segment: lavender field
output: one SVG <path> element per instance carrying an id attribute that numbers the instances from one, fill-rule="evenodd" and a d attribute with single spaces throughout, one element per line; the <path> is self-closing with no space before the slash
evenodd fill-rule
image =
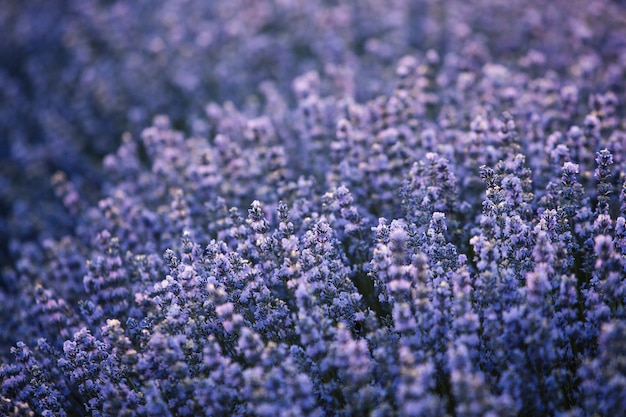
<path id="1" fill-rule="evenodd" d="M 6 0 L 0 11 L 0 416 L 268 416 L 363 416 L 486 417 L 509 416 L 626 416 L 626 3 L 613 0 L 215 0 Z"/>

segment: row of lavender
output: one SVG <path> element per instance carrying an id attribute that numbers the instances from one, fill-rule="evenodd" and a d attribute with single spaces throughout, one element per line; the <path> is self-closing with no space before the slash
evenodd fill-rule
<path id="1" fill-rule="evenodd" d="M 626 409 L 626 189 L 625 46 L 616 41 L 623 10 L 607 2 L 592 2 L 583 9 L 572 9 L 567 31 L 550 28 L 554 15 L 526 14 L 529 32 L 567 33 L 545 41 L 546 53 L 531 51 L 516 62 L 500 65 L 489 53 L 519 46 L 515 31 L 494 47 L 477 33 L 462 45 L 457 42 L 479 23 L 486 34 L 505 23 L 462 10 L 447 19 L 456 25 L 446 44 L 401 58 L 378 78 L 384 93 L 365 101 L 357 63 L 354 75 L 326 70 L 305 72 L 291 83 L 293 102 L 280 84 L 263 84 L 257 105 L 209 104 L 186 136 L 161 115 L 138 137 L 126 133 L 117 151 L 103 158 L 102 195 L 95 205 L 85 194 L 79 177 L 70 170 L 53 175 L 54 192 L 64 208 L 70 232 L 61 237 L 11 241 L 14 265 L 2 271 L 1 309 L 0 415 L 92 415 L 375 416 L 618 415 Z M 557 52 L 559 42 L 575 40 L 573 56 Z M 507 13 L 519 12 L 513 2 Z"/>
<path id="2" fill-rule="evenodd" d="M 104 159 L 110 186 L 97 206 L 88 207 L 63 173 L 54 177 L 57 194 L 76 221 L 75 235 L 24 247 L 11 286 L 19 289 L 20 299 L 4 298 L 3 304 L 31 302 L 32 307 L 12 318 L 22 338 L 2 368 L 3 405 L 8 412 L 67 414 L 127 415 L 482 415 L 613 414 L 624 408 L 626 397 L 624 370 L 626 222 L 626 162 L 624 122 L 614 93 L 591 95 L 591 110 L 573 86 L 559 84 L 559 79 L 528 79 L 503 67 L 485 66 L 480 74 L 461 71 L 435 95 L 425 92 L 441 64 L 433 52 L 418 58 L 406 57 L 398 64 L 398 84 L 393 93 L 364 104 L 317 94 L 318 76 L 311 72 L 293 81 L 299 99 L 297 108 L 289 111 L 277 94 L 268 99 L 267 117 L 248 118 L 231 106 L 208 105 L 207 116 L 215 131 L 210 138 L 186 138 L 162 116 L 136 140 L 128 136 L 118 151 Z M 468 76 L 481 88 L 463 89 L 461 85 Z M 437 107 L 438 121 L 428 121 L 430 107 Z M 574 119 L 582 122 L 563 131 Z"/>

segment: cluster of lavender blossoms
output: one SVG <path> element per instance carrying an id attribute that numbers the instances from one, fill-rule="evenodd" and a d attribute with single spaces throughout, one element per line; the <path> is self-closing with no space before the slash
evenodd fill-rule
<path id="1" fill-rule="evenodd" d="M 323 1 L 63 0 L 53 13 L 45 0 L 0 9 L 0 21 L 10 25 L 8 41 L 0 41 L 0 57 L 18 56 L 11 64 L 0 63 L 0 389 L 0 416 L 316 416 L 374 417 L 617 416 L 626 413 L 626 5 L 612 0 L 501 1 L 397 0 L 346 2 Z"/>

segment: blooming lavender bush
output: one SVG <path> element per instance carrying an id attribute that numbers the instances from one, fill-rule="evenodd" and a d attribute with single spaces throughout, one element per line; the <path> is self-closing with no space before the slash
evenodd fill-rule
<path id="1" fill-rule="evenodd" d="M 0 183 L 3 241 L 0 295 L 0 414 L 15 416 L 616 416 L 626 412 L 626 29 L 626 8 L 616 1 L 464 1 L 396 0 L 344 3 L 323 1 L 65 1 L 52 11 L 48 2 L 2 8 L 0 20 L 11 28 L 0 55 L 20 57 L 0 68 L 0 93 L 13 104 L 0 107 L 3 146 Z"/>

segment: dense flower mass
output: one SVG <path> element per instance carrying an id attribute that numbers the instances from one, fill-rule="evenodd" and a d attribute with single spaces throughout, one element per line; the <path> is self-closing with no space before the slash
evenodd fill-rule
<path id="1" fill-rule="evenodd" d="M 511 416 L 619 416 L 626 410 L 626 5 L 614 0 L 497 1 L 373 0 L 350 2 L 314 0 L 207 1 L 195 0 L 64 0 L 57 2 L 37 0 L 0 7 L 0 24 L 6 32 L 0 50 L 0 415 L 15 416 Z"/>

